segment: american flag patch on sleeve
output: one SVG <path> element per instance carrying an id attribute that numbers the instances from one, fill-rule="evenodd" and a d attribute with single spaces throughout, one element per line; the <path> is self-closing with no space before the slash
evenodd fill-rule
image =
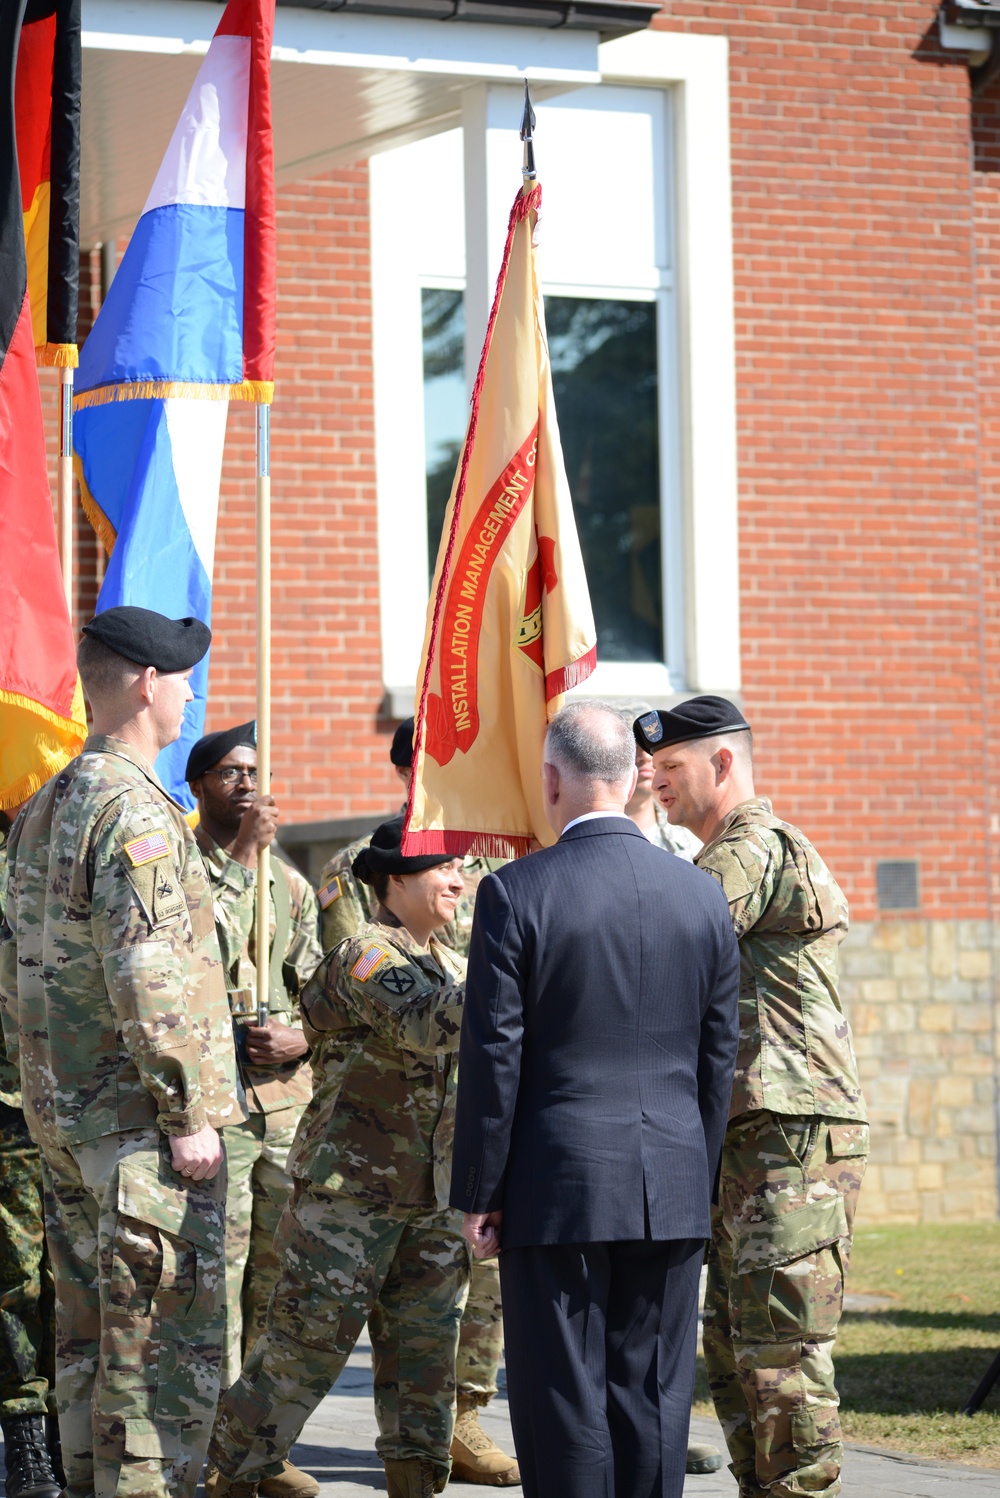
<path id="1" fill-rule="evenodd" d="M 153 832 L 125 844 L 124 848 L 134 868 L 155 860 L 169 856 L 170 850 L 166 837 L 162 832 Z"/>
<path id="2" fill-rule="evenodd" d="M 334 876 L 326 885 L 319 889 L 317 898 L 321 908 L 325 909 L 341 896 L 342 890 L 339 877 Z"/>
<path id="3" fill-rule="evenodd" d="M 384 961 L 388 960 L 389 955 L 380 945 L 370 945 L 363 952 L 351 970 L 351 976 L 362 981 L 366 980 Z"/>

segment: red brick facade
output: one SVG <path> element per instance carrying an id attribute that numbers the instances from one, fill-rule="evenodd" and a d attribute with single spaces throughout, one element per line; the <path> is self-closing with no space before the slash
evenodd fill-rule
<path id="1" fill-rule="evenodd" d="M 997 318 L 994 265 L 1000 252 L 1000 119 L 996 102 L 972 106 L 964 58 L 938 48 L 935 3 L 700 4 L 669 0 L 659 26 L 727 34 L 730 40 L 740 486 L 741 609 L 745 703 L 758 734 L 760 782 L 782 813 L 808 829 L 844 883 L 858 919 L 875 915 L 874 863 L 877 858 L 919 858 L 923 915 L 969 919 L 988 915 L 992 795 L 997 787 L 989 734 L 997 728 L 997 509 L 1000 475 L 996 451 L 1000 367 L 993 351 Z"/>
<path id="2" fill-rule="evenodd" d="M 1000 743 L 998 531 L 1000 472 L 1000 82 L 984 102 L 972 102 L 963 58 L 937 47 L 935 3 L 844 0 L 776 5 L 667 2 L 659 27 L 729 35 L 736 283 L 744 704 L 758 731 L 761 788 L 815 839 L 845 885 L 857 918 L 873 918 L 876 858 L 919 858 L 923 916 L 978 919 L 991 913 L 988 885 L 1000 830 L 993 745 Z M 396 801 L 382 702 L 374 457 L 367 174 L 363 165 L 281 191 L 279 198 L 279 343 L 273 437 L 276 788 L 292 822 L 379 812 Z M 217 554 L 210 727 L 252 715 L 254 702 L 253 411 L 231 408 Z M 95 566 L 92 543 L 80 568 Z"/>

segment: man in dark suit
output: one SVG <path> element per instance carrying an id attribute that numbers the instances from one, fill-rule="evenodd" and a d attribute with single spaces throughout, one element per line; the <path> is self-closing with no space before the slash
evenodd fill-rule
<path id="1" fill-rule="evenodd" d="M 635 785 L 634 741 L 620 715 L 606 703 L 572 703 L 553 720 L 546 738 L 543 774 L 549 821 L 560 837 L 556 845 L 501 869 L 480 883 L 473 929 L 463 1025 L 451 1202 L 466 1214 L 466 1236 L 480 1258 L 499 1249 L 511 1418 L 525 1498 L 681 1498 L 695 1357 L 698 1282 L 729 1104 L 736 1050 L 739 957 L 725 898 L 698 869 L 655 848 L 623 813 Z"/>

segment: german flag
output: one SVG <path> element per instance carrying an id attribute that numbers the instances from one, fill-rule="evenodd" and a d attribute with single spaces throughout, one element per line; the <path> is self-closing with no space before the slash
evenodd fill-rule
<path id="1" fill-rule="evenodd" d="M 14 117 L 14 73 L 24 0 L 5 0 L 0 6 L 0 173 L 0 556 L 4 557 L 0 573 L 0 808 L 11 809 L 29 797 L 80 750 L 86 733 L 83 699 L 76 668 L 73 635 L 61 577 L 48 477 L 41 401 L 27 283 L 27 272 Z"/>
<path id="2" fill-rule="evenodd" d="M 17 55 L 15 86 L 15 122 L 34 343 L 39 365 L 77 367 L 77 323 L 79 275 L 80 128 L 81 71 L 81 0 L 27 0 Z M 17 0 L 6 0 L 5 8 L 17 10 Z"/>

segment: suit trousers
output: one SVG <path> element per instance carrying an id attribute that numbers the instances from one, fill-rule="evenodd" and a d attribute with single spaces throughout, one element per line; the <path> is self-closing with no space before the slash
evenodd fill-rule
<path id="1" fill-rule="evenodd" d="M 682 1498 L 695 1367 L 699 1276 L 704 1254 L 703 1240 L 643 1241 L 532 1246 L 504 1250 L 500 1257 L 509 1406 L 524 1498 Z"/>

